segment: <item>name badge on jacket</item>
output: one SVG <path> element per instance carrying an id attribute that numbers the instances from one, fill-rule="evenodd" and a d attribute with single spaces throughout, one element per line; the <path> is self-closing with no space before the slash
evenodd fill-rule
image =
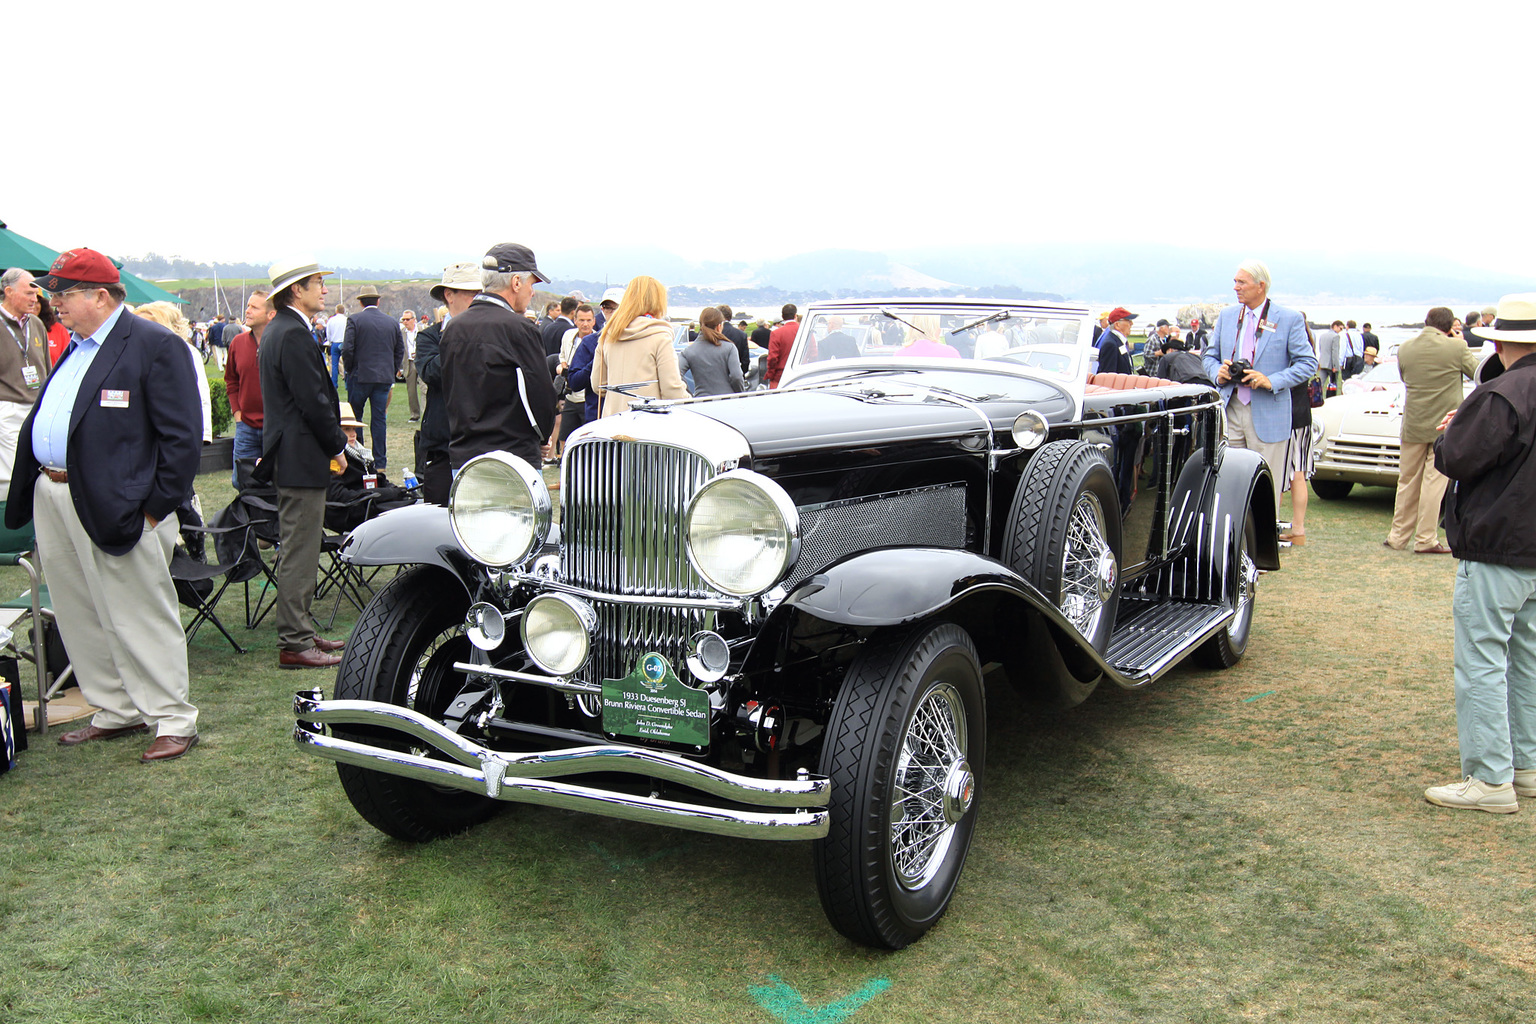
<path id="1" fill-rule="evenodd" d="M 40 376 L 38 370 L 34 366 L 27 364 L 22 367 L 24 385 L 30 389 L 37 389 L 40 383 Z"/>
<path id="2" fill-rule="evenodd" d="M 130 392 L 125 390 L 102 389 L 100 397 L 100 406 L 104 408 L 118 408 L 127 409 L 130 405 Z"/>

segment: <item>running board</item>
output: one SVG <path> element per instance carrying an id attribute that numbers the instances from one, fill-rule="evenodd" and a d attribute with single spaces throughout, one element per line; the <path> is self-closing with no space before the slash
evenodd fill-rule
<path id="1" fill-rule="evenodd" d="M 1167 600 L 1149 601 L 1122 599 L 1114 633 L 1111 637 L 1106 659 L 1116 672 L 1131 679 L 1134 685 L 1142 685 L 1161 675 L 1229 622 L 1233 614 L 1231 609 L 1216 605 Z"/>

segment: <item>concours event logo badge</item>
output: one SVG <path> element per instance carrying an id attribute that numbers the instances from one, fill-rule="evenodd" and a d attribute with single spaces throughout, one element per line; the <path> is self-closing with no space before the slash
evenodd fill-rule
<path id="1" fill-rule="evenodd" d="M 642 678 L 646 686 L 654 693 L 661 689 L 667 670 L 667 663 L 659 654 L 651 653 L 644 656 L 641 662 L 640 667 Z"/>

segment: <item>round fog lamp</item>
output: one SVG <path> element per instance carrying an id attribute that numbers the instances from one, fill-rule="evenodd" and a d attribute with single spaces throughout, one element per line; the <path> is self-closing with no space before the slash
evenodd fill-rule
<path id="1" fill-rule="evenodd" d="M 525 608 L 521 624 L 522 637 L 528 654 L 541 668 L 553 675 L 567 676 L 581 668 L 587 660 L 596 623 L 596 612 L 584 602 L 564 594 L 546 594 L 533 598 Z"/>
<path id="2" fill-rule="evenodd" d="M 479 456 L 467 462 L 454 480 L 450 497 L 450 517 L 454 535 L 465 552 L 484 565 L 506 568 L 521 563 L 542 544 L 550 529 L 553 505 L 540 473 L 519 457 L 498 451 Z"/>
<path id="3" fill-rule="evenodd" d="M 766 591 L 780 581 L 798 556 L 800 542 L 798 512 L 785 490 L 769 478 L 749 470 L 733 470 L 708 480 L 694 495 L 685 514 L 686 548 L 689 561 L 705 580 L 724 593 L 746 597 Z"/>
<path id="4" fill-rule="evenodd" d="M 1032 450 L 1041 446 L 1049 436 L 1049 425 L 1043 416 L 1036 410 L 1026 410 L 1017 416 L 1011 428 L 1012 438 L 1021 449 Z"/>
<path id="5" fill-rule="evenodd" d="M 465 631 L 467 637 L 475 647 L 485 651 L 491 651 L 499 647 L 505 637 L 505 620 L 499 609 L 488 603 L 480 602 L 473 605 L 467 613 Z"/>
<path id="6" fill-rule="evenodd" d="M 729 666 L 730 654 L 728 645 L 722 637 L 711 631 L 703 631 L 693 635 L 690 639 L 686 663 L 693 676 L 699 681 L 705 683 L 712 683 L 723 677 Z"/>

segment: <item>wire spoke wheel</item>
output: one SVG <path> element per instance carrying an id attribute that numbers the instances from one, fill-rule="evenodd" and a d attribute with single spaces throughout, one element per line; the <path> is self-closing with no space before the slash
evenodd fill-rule
<path id="1" fill-rule="evenodd" d="M 1091 637 L 1096 634 L 1112 587 L 1115 563 L 1114 554 L 1107 540 L 1103 507 L 1094 493 L 1087 491 L 1080 493 L 1069 517 L 1062 559 L 1060 608 L 1083 636 Z"/>
<path id="2" fill-rule="evenodd" d="M 913 889 L 928 884 L 950 847 L 960 816 L 952 812 L 969 804 L 970 793 L 951 794 L 952 777 L 964 772 L 959 784 L 972 785 L 966 760 L 966 717 L 959 693 L 947 683 L 938 683 L 923 696 L 913 714 L 899 755 L 893 785 L 889 850 L 894 873 L 904 888 Z"/>

